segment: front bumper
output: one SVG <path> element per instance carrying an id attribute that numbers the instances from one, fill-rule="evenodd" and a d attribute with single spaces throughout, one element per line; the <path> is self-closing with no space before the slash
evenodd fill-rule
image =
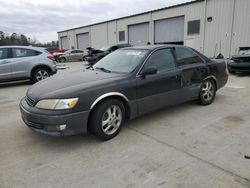
<path id="1" fill-rule="evenodd" d="M 26 98 L 23 98 L 20 103 L 20 109 L 22 117 L 23 120 L 28 127 L 37 132 L 53 136 L 66 136 L 78 134 L 87 132 L 87 123 L 90 111 L 86 111 L 74 113 L 66 113 L 58 114 L 61 113 L 51 115 L 50 111 L 48 110 L 41 110 L 41 113 L 39 113 L 39 109 L 35 109 L 36 111 L 37 112 L 33 112 L 35 107 L 29 106 L 25 99 Z M 64 130 L 60 130 L 59 127 L 61 125 L 66 125 L 66 128 Z M 47 111 L 47 114 L 43 112 Z"/>

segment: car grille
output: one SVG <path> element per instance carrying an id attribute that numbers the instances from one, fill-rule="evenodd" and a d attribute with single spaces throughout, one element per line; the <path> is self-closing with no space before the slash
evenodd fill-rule
<path id="1" fill-rule="evenodd" d="M 34 106 L 35 104 L 35 100 L 31 99 L 30 97 L 26 96 L 26 101 L 29 106 Z"/>

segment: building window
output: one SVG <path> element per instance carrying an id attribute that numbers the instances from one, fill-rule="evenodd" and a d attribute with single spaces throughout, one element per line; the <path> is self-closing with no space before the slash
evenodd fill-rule
<path id="1" fill-rule="evenodd" d="M 200 32 L 200 20 L 192 20 L 194 21 L 189 21 L 188 24 L 188 35 L 195 34 L 199 34 Z"/>
<path id="2" fill-rule="evenodd" d="M 125 41 L 125 31 L 119 31 L 119 41 Z"/>

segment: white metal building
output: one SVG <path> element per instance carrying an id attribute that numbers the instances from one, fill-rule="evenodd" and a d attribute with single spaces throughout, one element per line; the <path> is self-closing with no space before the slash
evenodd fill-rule
<path id="1" fill-rule="evenodd" d="M 239 50 L 250 48 L 250 22 L 248 14 L 250 10 L 250 0 L 197 0 L 190 2 L 181 4 L 125 17 L 85 26 L 58 32 L 60 48 L 68 49 L 73 48 L 77 48 L 84 49 L 90 46 L 96 48 L 111 44 L 128 43 L 135 45 L 145 45 L 149 42 L 152 44 L 183 44 L 192 47 L 210 57 L 217 55 L 221 52 L 226 58 L 239 53 Z"/>

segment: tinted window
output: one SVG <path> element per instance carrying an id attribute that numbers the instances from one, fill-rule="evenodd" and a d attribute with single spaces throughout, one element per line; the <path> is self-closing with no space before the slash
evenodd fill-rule
<path id="1" fill-rule="evenodd" d="M 6 48 L 0 48 L 0 59 L 7 59 L 8 57 L 8 49 Z"/>
<path id="2" fill-rule="evenodd" d="M 35 56 L 40 54 L 42 53 L 34 50 L 33 50 L 21 48 L 13 48 L 12 50 L 13 58 L 24 57 Z"/>
<path id="3" fill-rule="evenodd" d="M 125 41 L 125 31 L 119 31 L 119 41 Z"/>
<path id="4" fill-rule="evenodd" d="M 193 34 L 199 34 L 200 32 L 200 20 L 192 20 L 194 21 L 189 21 L 188 24 L 188 35 Z"/>
<path id="5" fill-rule="evenodd" d="M 171 69 L 175 67 L 175 60 L 173 55 L 171 49 L 162 49 L 153 53 L 149 58 L 145 66 L 146 67 L 153 67 L 157 68 L 158 72 Z"/>
<path id="6" fill-rule="evenodd" d="M 180 48 L 180 47 L 175 49 L 175 52 L 177 63 L 179 66 L 184 65 L 192 64 L 197 63 L 203 63 L 202 59 L 193 51 L 191 49 L 185 48 Z"/>

